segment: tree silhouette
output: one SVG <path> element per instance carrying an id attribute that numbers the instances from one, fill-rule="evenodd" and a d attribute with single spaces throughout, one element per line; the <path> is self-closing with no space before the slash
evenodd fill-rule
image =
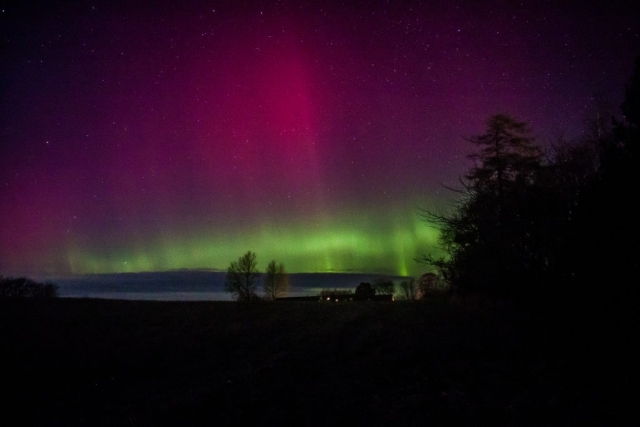
<path id="1" fill-rule="evenodd" d="M 268 264 L 265 274 L 264 291 L 267 298 L 274 300 L 287 292 L 289 287 L 289 277 L 285 270 L 283 263 L 276 264 L 275 259 Z"/>
<path id="2" fill-rule="evenodd" d="M 620 316 L 629 316 L 633 309 L 632 289 L 639 272 L 639 262 L 633 249 L 640 239 L 640 224 L 634 195 L 640 186 L 640 58 L 638 57 L 621 106 L 622 119 L 613 119 L 609 128 L 599 115 L 591 134 L 574 143 L 559 141 L 543 156 L 530 137 L 527 126 L 503 114 L 488 119 L 486 133 L 468 139 L 479 150 L 469 157 L 476 163 L 461 181 L 462 187 L 450 211 L 444 213 L 420 210 L 423 219 L 440 229 L 440 243 L 447 256 L 437 258 L 428 253 L 416 260 L 435 267 L 456 294 L 481 293 L 490 296 L 516 298 L 523 303 L 547 307 L 551 303 L 592 317 L 591 309 L 597 304 L 599 313 L 621 324 L 627 322 Z"/>
<path id="3" fill-rule="evenodd" d="M 462 182 L 463 188 L 458 191 L 459 197 L 450 214 L 440 214 L 422 210 L 423 218 L 441 228 L 440 242 L 448 257 L 435 258 L 428 254 L 417 260 L 431 265 L 440 271 L 443 278 L 459 291 L 475 293 L 479 292 L 500 297 L 508 296 L 516 290 L 514 283 L 523 281 L 538 255 L 536 246 L 538 233 L 536 227 L 537 214 L 536 199 L 539 195 L 536 187 L 539 181 L 542 156 L 541 151 L 533 142 L 526 124 L 505 115 L 499 114 L 489 118 L 485 133 L 468 139 L 471 143 L 479 147 L 479 151 L 469 156 L 476 163 Z"/>
<path id="4" fill-rule="evenodd" d="M 230 293 L 236 296 L 238 301 L 251 301 L 258 298 L 255 292 L 257 279 L 259 276 L 259 272 L 256 267 L 256 253 L 249 251 L 236 261 L 232 262 L 228 268 L 225 280 L 225 290 Z"/>
<path id="5" fill-rule="evenodd" d="M 637 256 L 633 250 L 640 238 L 640 225 L 638 221 L 635 196 L 640 186 L 640 55 L 636 60 L 633 73 L 625 89 L 625 97 L 620 107 L 623 117 L 618 120 L 614 119 L 612 132 L 596 137 L 594 142 L 598 150 L 598 164 L 597 171 L 583 188 L 575 212 L 575 219 L 572 223 L 572 238 L 568 245 L 567 275 L 573 283 L 573 288 L 581 291 L 581 305 L 587 306 L 595 302 L 613 312 L 630 311 L 632 286 L 638 275 L 639 265 Z M 615 291 L 603 292 L 602 283 L 612 283 Z M 585 265 L 591 266 L 589 270 L 583 269 Z"/>
<path id="6" fill-rule="evenodd" d="M 400 282 L 400 294 L 401 298 L 412 301 L 417 299 L 418 290 L 418 286 L 416 282 L 415 278 L 408 278 L 410 279 Z"/>
<path id="7" fill-rule="evenodd" d="M 58 286 L 50 282 L 39 283 L 25 277 L 15 278 L 4 277 L 0 276 L 0 297 L 19 298 L 23 297 L 44 298 L 54 298 L 58 296 Z"/>
<path id="8" fill-rule="evenodd" d="M 380 295 L 391 295 L 395 293 L 395 287 L 393 281 L 389 279 L 382 277 L 378 277 L 372 285 L 373 291 L 374 289 L 375 294 Z"/>
<path id="9" fill-rule="evenodd" d="M 498 114 L 489 118 L 487 122 L 487 129 L 484 134 L 472 137 L 469 141 L 479 147 L 479 151 L 469 156 L 473 160 L 477 162 L 467 176 L 472 186 L 487 188 L 491 186 L 499 196 L 505 191 L 505 186 L 509 183 L 517 180 L 530 178 L 532 173 L 539 167 L 542 154 L 539 148 L 533 144 L 533 139 L 529 136 L 530 130 L 526 123 L 518 121 L 504 114 Z"/>

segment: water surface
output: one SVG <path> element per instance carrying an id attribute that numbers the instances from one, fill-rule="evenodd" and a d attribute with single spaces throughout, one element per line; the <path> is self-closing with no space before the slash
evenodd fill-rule
<path id="1" fill-rule="evenodd" d="M 191 270 L 181 271 L 104 274 L 83 275 L 64 277 L 50 277 L 38 279 L 51 281 L 59 285 L 59 297 L 120 299 L 135 300 L 160 300 L 191 301 L 214 300 L 233 300 L 232 296 L 224 291 L 224 281 L 226 273 L 216 271 Z M 406 278 L 399 276 L 385 276 L 377 274 L 347 273 L 290 273 L 290 288 L 287 296 L 316 296 L 323 289 L 348 289 L 353 290 L 362 282 L 372 282 L 381 277 L 393 280 L 396 284 Z M 258 294 L 262 295 L 262 276 L 258 285 Z"/>

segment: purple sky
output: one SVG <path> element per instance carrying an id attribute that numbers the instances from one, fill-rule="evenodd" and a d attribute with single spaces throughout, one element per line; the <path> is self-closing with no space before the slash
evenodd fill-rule
<path id="1" fill-rule="evenodd" d="M 54 274 L 160 270 L 180 268 L 223 268 L 248 250 L 256 251 L 261 269 L 272 259 L 282 260 L 291 272 L 350 271 L 416 274 L 421 271 L 412 258 L 435 247 L 437 234 L 417 219 L 415 205 L 433 209 L 445 206 L 450 195 L 441 184 L 454 185 L 467 168 L 465 157 L 472 148 L 465 138 L 482 132 L 488 116 L 504 112 L 529 123 L 541 146 L 560 137 L 577 138 L 586 130 L 586 120 L 596 114 L 596 97 L 616 114 L 640 47 L 638 7 L 632 2 L 529 2 L 444 1 L 440 2 L 242 2 L 128 1 L 9 2 L 0 12 L 1 43 L 0 82 L 0 274 Z"/>

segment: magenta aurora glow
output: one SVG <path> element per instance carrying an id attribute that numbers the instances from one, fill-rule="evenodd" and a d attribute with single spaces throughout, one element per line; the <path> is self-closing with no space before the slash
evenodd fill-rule
<path id="1" fill-rule="evenodd" d="M 577 138 L 587 129 L 586 122 L 596 111 L 596 98 L 609 104 L 616 113 L 639 46 L 638 19 L 633 7 L 605 2 L 580 3 L 575 9 L 564 2 L 351 2 L 149 2 L 132 1 L 10 2 L 1 12 L 2 44 L 0 116 L 0 274 L 72 274 L 151 271 L 186 268 L 224 268 L 248 249 L 257 252 L 260 269 L 272 259 L 282 261 L 290 272 L 356 271 L 408 275 L 424 270 L 412 258 L 437 247 L 437 232 L 420 221 L 415 207 L 445 208 L 452 195 L 442 185 L 454 186 L 468 166 L 465 159 L 471 148 L 465 137 L 483 132 L 485 119 L 500 111 L 529 122 L 540 145 L 560 137 Z"/>

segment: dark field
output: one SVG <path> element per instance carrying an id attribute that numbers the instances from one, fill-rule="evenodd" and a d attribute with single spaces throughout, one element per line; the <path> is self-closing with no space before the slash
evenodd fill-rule
<path id="1" fill-rule="evenodd" d="M 430 304 L 394 303 L 345 303 L 282 302 L 245 305 L 231 302 L 154 302 L 76 299 L 30 300 L 0 300 L 2 403 L 4 419 L 16 419 L 11 425 L 110 425 L 137 426 L 170 425 L 358 425 L 608 425 L 635 424 L 628 406 L 632 398 L 625 391 L 629 381 L 621 338 L 607 335 L 577 321 L 562 321 L 544 314 L 533 315 L 511 310 L 483 310 L 450 306 L 445 301 Z"/>

